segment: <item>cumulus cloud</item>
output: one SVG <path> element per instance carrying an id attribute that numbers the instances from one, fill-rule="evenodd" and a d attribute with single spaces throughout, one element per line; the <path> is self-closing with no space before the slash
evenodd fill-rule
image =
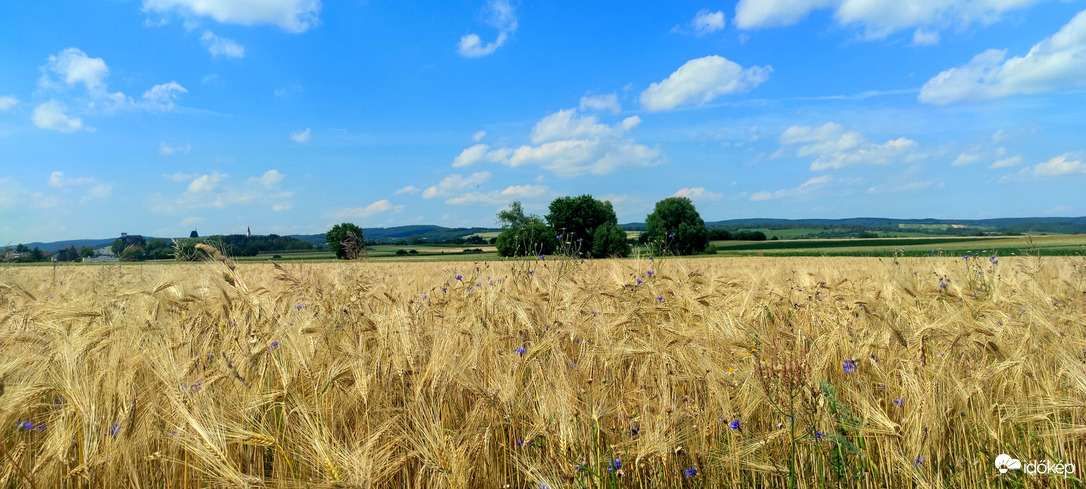
<path id="1" fill-rule="evenodd" d="M 305 130 L 293 133 L 292 132 L 290 136 L 293 141 L 300 144 L 306 144 L 310 141 L 311 132 L 310 128 L 306 128 Z"/>
<path id="2" fill-rule="evenodd" d="M 458 53 L 466 57 L 481 57 L 491 54 L 505 43 L 511 34 L 517 30 L 518 22 L 515 11 L 507 0 L 489 0 L 486 9 L 486 23 L 498 30 L 499 34 L 494 42 L 484 43 L 478 34 L 471 33 L 461 37 L 458 46 Z"/>
<path id="3" fill-rule="evenodd" d="M 472 141 L 474 142 L 478 142 L 482 140 L 486 135 L 486 131 L 484 130 L 480 130 L 472 135 Z"/>
<path id="4" fill-rule="evenodd" d="M 457 174 L 448 176 L 443 179 L 436 185 L 430 187 L 423 191 L 422 196 L 425 199 L 429 199 L 448 195 L 468 188 L 474 185 L 478 186 L 485 182 L 490 178 L 491 174 L 486 171 L 470 174 L 467 178 Z"/>
<path id="5" fill-rule="evenodd" d="M 123 109 L 137 109 L 161 111 L 169 111 L 175 108 L 177 98 L 188 91 L 176 81 L 155 85 L 144 93 L 142 99 L 138 102 L 121 92 L 109 92 L 106 80 L 109 73 L 109 68 L 103 59 L 91 57 L 78 48 L 68 48 L 55 55 L 50 56 L 41 70 L 43 74 L 38 84 L 45 91 L 62 92 L 71 86 L 82 85 L 91 102 L 84 105 L 89 109 L 102 108 L 108 113 Z M 35 111 L 34 123 L 40 127 L 68 132 L 72 132 L 83 127 L 80 119 L 67 117 L 62 103 L 54 99 L 38 107 Z"/>
<path id="6" fill-rule="evenodd" d="M 421 190 L 411 185 L 409 185 L 396 190 L 395 193 L 396 195 L 405 194 L 412 194 L 420 192 Z"/>
<path id="7" fill-rule="evenodd" d="M 187 154 L 191 149 L 191 143 L 172 145 L 164 141 L 160 141 L 159 150 L 159 154 L 162 156 L 169 156 L 180 153 L 183 154 Z"/>
<path id="8" fill-rule="evenodd" d="M 940 44 L 940 35 L 938 31 L 921 28 L 914 31 L 912 44 L 916 46 L 932 46 Z"/>
<path id="9" fill-rule="evenodd" d="M 720 56 L 713 55 L 688 61 L 666 79 L 658 83 L 654 83 L 640 95 L 640 102 L 648 111 L 658 111 L 671 110 L 680 105 L 703 105 L 722 95 L 747 92 L 767 80 L 773 70 L 771 66 L 744 68 L 736 63 Z"/>
<path id="10" fill-rule="evenodd" d="M 50 100 L 37 106 L 34 110 L 31 119 L 34 124 L 39 128 L 52 130 L 67 133 L 83 130 L 93 131 L 93 129 L 89 128 L 84 128 L 82 120 L 77 117 L 70 117 L 64 113 L 67 111 L 66 105 L 56 100 Z"/>
<path id="11" fill-rule="evenodd" d="M 580 100 L 580 110 L 583 112 L 600 112 L 607 111 L 618 114 L 621 110 L 621 106 L 618 100 L 617 94 L 613 93 L 612 94 L 596 95 L 588 96 L 590 95 L 583 96 Z"/>
<path id="12" fill-rule="evenodd" d="M 223 56 L 229 58 L 242 58 L 245 54 L 245 47 L 233 40 L 218 36 L 208 29 L 201 37 L 201 40 L 213 57 Z"/>
<path id="13" fill-rule="evenodd" d="M 1065 153 L 1042 163 L 1024 168 L 1016 173 L 1003 176 L 999 181 L 1003 183 L 1012 181 L 1042 179 L 1086 174 L 1086 156 L 1080 153 Z"/>
<path id="14" fill-rule="evenodd" d="M 518 185 L 510 186 L 500 191 L 482 192 L 470 192 L 446 200 L 445 204 L 456 205 L 483 204 L 505 204 L 517 200 L 523 200 L 535 198 L 545 195 L 550 191 L 549 187 L 541 185 L 529 185 Z"/>
<path id="15" fill-rule="evenodd" d="M 922 102 L 940 105 L 962 102 L 986 100 L 1021 94 L 1032 94 L 1086 86 L 1086 9 L 1078 14 L 1056 34 L 1034 45 L 1026 55 L 1007 59 L 1007 50 L 990 49 L 977 55 L 967 64 L 941 72 L 926 83 L 921 89 L 918 99 Z"/>
<path id="16" fill-rule="evenodd" d="M 111 193 L 114 185 L 112 182 L 108 183 L 101 183 L 96 179 L 92 177 L 69 177 L 65 175 L 63 171 L 54 171 L 49 175 L 48 183 L 52 187 L 63 189 L 70 189 L 83 188 L 87 189 L 85 195 L 81 198 L 85 201 L 94 199 L 107 198 Z M 59 198 L 55 201 L 59 202 Z"/>
<path id="17" fill-rule="evenodd" d="M 143 0 L 143 11 L 162 13 L 177 12 L 188 17 L 209 17 L 220 23 L 247 25 L 274 24 L 285 30 L 292 32 L 303 32 L 320 23 L 319 16 L 321 8 L 321 0 Z"/>
<path id="18" fill-rule="evenodd" d="M 839 169 L 847 166 L 863 164 L 884 165 L 900 160 L 911 161 L 919 158 L 918 145 L 915 141 L 904 138 L 889 140 L 882 144 L 870 143 L 858 131 L 846 131 L 843 126 L 831 122 L 819 127 L 805 126 L 791 126 L 780 137 L 782 151 L 787 147 L 796 147 L 795 155 L 799 157 L 816 157 L 810 165 L 811 170 Z"/>
<path id="19" fill-rule="evenodd" d="M 896 1 L 874 0 L 740 0 L 736 7 L 735 24 L 742 29 L 752 29 L 791 25 L 803 20 L 814 10 L 831 9 L 835 20 L 841 26 L 854 25 L 862 27 L 866 39 L 881 39 L 895 32 L 906 29 L 924 27 L 929 29 L 955 27 L 961 28 L 975 23 L 988 24 L 998 21 L 1005 12 L 1029 7 L 1042 0 L 918 0 Z"/>
<path id="20" fill-rule="evenodd" d="M 1004 158 L 996 161 L 989 167 L 993 169 L 1006 168 L 1017 166 L 1024 160 L 1021 156 L 1014 156 L 1012 157 Z"/>
<path id="21" fill-rule="evenodd" d="M 516 148 L 501 148 L 491 149 L 488 145 L 480 144 L 467 148 L 454 161 L 454 166 L 466 166 L 482 162 L 498 163 L 509 166 L 537 165 L 561 176 L 570 177 L 586 174 L 610 174 L 622 168 L 653 166 L 660 162 L 660 151 L 637 143 L 625 135 L 642 121 L 638 116 L 628 117 L 613 125 L 601 124 L 596 117 L 579 115 L 576 109 L 565 109 L 546 116 L 535 125 L 531 132 L 531 145 L 523 145 Z"/>
<path id="22" fill-rule="evenodd" d="M 725 27 L 725 17 L 722 11 L 711 12 L 707 9 L 701 9 L 695 16 L 690 25 L 694 33 L 699 36 L 706 35 L 720 30 Z"/>
<path id="23" fill-rule="evenodd" d="M 389 200 L 380 200 L 363 207 L 336 209 L 329 215 L 336 219 L 363 219 L 371 217 L 377 214 L 388 212 L 400 212 L 405 207 L 402 205 L 395 206 Z"/>
<path id="24" fill-rule="evenodd" d="M 816 197 L 820 192 L 833 179 L 828 175 L 823 175 L 808 180 L 796 188 L 784 189 L 773 191 L 762 191 L 754 193 L 749 198 L 750 201 L 762 201 L 787 198 L 806 199 Z"/>
<path id="25" fill-rule="evenodd" d="M 707 190 L 703 187 L 696 187 L 694 188 L 684 188 L 680 189 L 671 196 L 676 197 L 686 197 L 693 201 L 708 200 L 717 200 L 723 197 L 723 195 L 719 193 L 715 193 Z"/>
<path id="26" fill-rule="evenodd" d="M 19 103 L 19 99 L 14 96 L 2 96 L 0 99 L 0 111 L 6 111 L 12 108 Z"/>
<path id="27" fill-rule="evenodd" d="M 144 107 L 151 110 L 168 111 L 175 109 L 175 102 L 180 94 L 189 93 L 186 89 L 175 81 L 172 81 L 168 83 L 155 85 L 143 94 Z"/>
<path id="28" fill-rule="evenodd" d="M 186 185 L 184 191 L 177 196 L 171 197 L 156 193 L 150 197 L 152 211 L 163 213 L 180 213 L 198 209 L 218 208 L 223 209 L 240 205 L 259 205 L 266 206 L 276 212 L 292 208 L 293 192 L 282 189 L 285 176 L 274 168 L 260 175 L 248 178 L 239 184 L 231 182 L 229 175 L 215 171 L 205 174 L 197 175 L 178 172 L 172 175 L 165 175 L 169 180 Z"/>

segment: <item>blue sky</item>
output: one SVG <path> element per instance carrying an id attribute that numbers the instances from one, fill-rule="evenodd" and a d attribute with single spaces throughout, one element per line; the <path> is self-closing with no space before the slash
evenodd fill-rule
<path id="1" fill-rule="evenodd" d="M 296 0 L 86 0 L 0 4 L 0 244 L 134 234 L 184 237 L 194 228 L 203 233 L 311 234 L 347 220 L 365 227 L 423 224 L 494 227 L 496 211 L 515 199 L 541 215 L 554 197 L 587 193 L 613 201 L 621 222 L 642 221 L 657 200 L 678 194 L 691 197 L 705 220 L 751 217 L 810 218 L 860 217 L 953 218 L 1086 215 L 1086 116 L 1086 1 L 1020 0 L 742 0 L 735 2 L 551 2 L 476 0 L 430 3 Z"/>

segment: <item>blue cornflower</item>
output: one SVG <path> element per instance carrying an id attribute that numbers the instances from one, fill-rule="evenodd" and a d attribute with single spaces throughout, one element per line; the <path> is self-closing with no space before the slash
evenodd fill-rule
<path id="1" fill-rule="evenodd" d="M 893 400 L 893 403 L 898 406 L 903 406 L 904 402 L 905 402 L 905 398 L 898 398 Z"/>
<path id="2" fill-rule="evenodd" d="M 738 430 L 741 426 L 740 420 L 736 419 L 729 424 L 729 428 L 734 430 Z"/>
<path id="3" fill-rule="evenodd" d="M 963 254 L 963 259 L 967 260 L 971 257 L 967 254 L 965 254 L 964 256 Z"/>
<path id="4" fill-rule="evenodd" d="M 32 422 L 26 421 L 21 421 L 17 423 L 17 427 L 24 430 L 28 430 L 33 429 L 34 426 Z"/>
<path id="5" fill-rule="evenodd" d="M 933 255 L 936 253 L 936 250 L 932 249 L 934 250 L 931 250 L 930 254 Z"/>
<path id="6" fill-rule="evenodd" d="M 455 278 L 457 281 L 461 281 L 462 280 L 462 276 L 461 274 L 457 274 Z"/>
<path id="7" fill-rule="evenodd" d="M 692 466 L 691 468 L 685 470 L 683 475 L 687 478 L 694 476 L 698 473 L 697 472 L 696 466 Z"/>
<path id="8" fill-rule="evenodd" d="M 525 351 L 527 351 L 525 347 L 522 346 L 515 349 L 515 352 L 522 356 L 527 352 Z"/>
<path id="9" fill-rule="evenodd" d="M 653 261 L 654 260 L 654 256 L 650 256 L 649 259 L 649 261 Z"/>
<path id="10" fill-rule="evenodd" d="M 301 310 L 304 308 L 304 305 L 300 304 L 295 306 L 295 309 L 300 311 Z"/>
<path id="11" fill-rule="evenodd" d="M 546 255 L 545 254 L 541 254 L 539 257 L 539 260 L 545 260 Z"/>
<path id="12" fill-rule="evenodd" d="M 921 455 L 917 457 L 914 461 L 914 466 L 916 467 L 920 467 L 926 461 L 925 457 Z"/>
<path id="13" fill-rule="evenodd" d="M 269 347 L 269 350 L 273 350 L 279 347 L 279 342 L 278 340 L 274 340 Z"/>
<path id="14" fill-rule="evenodd" d="M 823 432 L 819 431 L 815 431 L 815 433 L 814 435 L 816 439 L 822 439 L 825 435 Z"/>
<path id="15" fill-rule="evenodd" d="M 647 270 L 649 271 L 646 271 L 646 275 L 650 277 L 655 273 L 651 270 Z"/>
<path id="16" fill-rule="evenodd" d="M 112 437 L 116 437 L 119 433 L 122 427 L 118 424 L 114 424 L 110 429 L 108 433 L 108 435 Z"/>
<path id="17" fill-rule="evenodd" d="M 556 236 L 556 239 L 560 240 L 565 236 L 562 234 L 560 234 Z"/>
<path id="18" fill-rule="evenodd" d="M 607 470 L 608 472 L 612 472 L 616 470 L 621 469 L 622 465 L 620 459 L 616 458 L 610 462 Z"/>
<path id="19" fill-rule="evenodd" d="M 639 285 L 643 283 L 643 280 L 639 278 L 637 280 L 636 278 L 636 283 Z"/>
<path id="20" fill-rule="evenodd" d="M 525 444 L 523 439 L 517 439 L 515 443 L 517 448 L 522 448 L 524 445 Z"/>
<path id="21" fill-rule="evenodd" d="M 675 237 L 675 233 L 670 233 L 669 235 L 668 233 L 668 238 L 673 238 Z"/>
<path id="22" fill-rule="evenodd" d="M 423 294 L 422 296 L 422 300 L 424 300 L 424 301 L 428 300 L 428 296 L 427 294 Z"/>
<path id="23" fill-rule="evenodd" d="M 847 359 L 842 364 L 844 372 L 847 374 L 851 374 L 855 371 L 857 367 L 853 360 Z"/>
<path id="24" fill-rule="evenodd" d="M 658 302 L 664 302 L 664 297 L 662 296 L 658 296 L 657 299 Z"/>

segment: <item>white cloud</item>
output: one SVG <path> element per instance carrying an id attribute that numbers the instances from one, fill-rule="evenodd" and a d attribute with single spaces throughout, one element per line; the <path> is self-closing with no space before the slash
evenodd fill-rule
<path id="1" fill-rule="evenodd" d="M 19 99 L 14 96 L 2 96 L 0 99 L 0 111 L 6 111 L 10 109 L 19 103 Z"/>
<path id="2" fill-rule="evenodd" d="M 495 41 L 484 44 L 479 35 L 472 33 L 461 37 L 458 46 L 458 53 L 466 57 L 481 57 L 491 54 L 505 43 L 511 33 L 517 31 L 518 21 L 515 11 L 507 0 L 489 0 L 486 8 L 487 12 L 486 23 L 498 30 L 499 34 Z"/>
<path id="3" fill-rule="evenodd" d="M 933 183 L 929 181 L 914 181 L 898 184 L 885 184 L 868 187 L 868 193 L 876 194 L 897 192 L 919 190 L 931 187 Z"/>
<path id="4" fill-rule="evenodd" d="M 914 31 L 912 44 L 918 46 L 932 46 L 940 44 L 940 35 L 938 31 L 920 28 Z"/>
<path id="5" fill-rule="evenodd" d="M 601 124 L 596 117 L 578 115 L 576 109 L 565 109 L 546 116 L 535 125 L 531 132 L 531 145 L 525 145 L 515 148 L 501 148 L 491 149 L 488 145 L 480 144 L 467 148 L 454 161 L 454 166 L 464 166 L 481 162 L 492 162 L 514 167 L 525 165 L 537 165 L 561 176 L 570 177 L 588 173 L 597 174 L 610 174 L 622 168 L 652 166 L 660 163 L 660 151 L 637 143 L 626 137 L 627 133 L 640 124 L 641 119 L 637 116 L 628 117 L 613 125 Z"/>
<path id="6" fill-rule="evenodd" d="M 462 56 L 469 57 L 482 57 L 491 54 L 504 44 L 508 34 L 501 32 L 495 41 L 484 45 L 480 37 L 476 34 L 469 34 L 462 37 L 458 45 L 458 51 Z"/>
<path id="7" fill-rule="evenodd" d="M 1007 59 L 1007 51 L 991 49 L 976 55 L 968 64 L 941 72 L 922 86 L 918 99 L 922 102 L 941 105 L 959 102 L 986 100 L 1021 94 L 1033 94 L 1069 88 L 1086 86 L 1086 9 L 1078 14 L 1057 33 L 1033 46 L 1025 56 Z"/>
<path id="8" fill-rule="evenodd" d="M 889 140 L 882 144 L 869 143 L 858 131 L 846 131 L 843 126 L 831 122 L 819 127 L 805 126 L 791 126 L 780 137 L 781 146 L 798 146 L 794 155 L 801 157 L 815 157 L 811 164 L 811 170 L 838 169 L 847 166 L 861 164 L 884 165 L 900 160 L 912 161 L 922 156 L 917 151 L 918 145 L 915 141 L 904 138 Z"/>
<path id="9" fill-rule="evenodd" d="M 962 28 L 974 23 L 989 24 L 998 21 L 1005 12 L 1029 7 L 1042 0 L 908 0 L 898 1 L 876 0 L 740 0 L 736 7 L 735 22 L 740 29 L 753 29 L 794 24 L 805 18 L 814 10 L 829 9 L 834 11 L 834 19 L 840 26 L 856 25 L 864 27 L 864 37 L 868 39 L 880 39 L 900 30 L 921 27 L 933 29 L 955 27 Z"/>
<path id="10" fill-rule="evenodd" d="M 273 24 L 291 32 L 302 32 L 320 23 L 319 16 L 321 8 L 321 0 L 143 0 L 143 11 L 167 12 L 176 11 L 188 16 L 209 17 L 218 22 L 245 25 Z"/>
<path id="11" fill-rule="evenodd" d="M 159 154 L 162 156 L 170 156 L 178 153 L 187 154 L 191 149 L 191 144 L 189 143 L 174 145 L 169 144 L 164 141 L 160 141 L 159 150 Z"/>
<path id="12" fill-rule="evenodd" d="M 188 93 L 187 89 L 174 81 L 168 83 L 155 85 L 149 90 L 143 94 L 144 106 L 149 109 L 165 111 L 174 110 L 176 98 L 181 94 Z"/>
<path id="13" fill-rule="evenodd" d="M 88 191 L 88 198 L 105 198 L 112 194 L 111 193 L 113 188 L 113 183 L 106 184 L 100 184 L 92 186 Z"/>
<path id="14" fill-rule="evenodd" d="M 93 183 L 94 179 L 89 177 L 69 178 L 65 177 L 63 171 L 55 171 L 50 174 L 49 181 L 49 185 L 55 187 L 68 187 L 86 185 Z"/>
<path id="15" fill-rule="evenodd" d="M 179 213 L 199 209 L 213 208 L 222 209 L 240 205 L 259 205 L 266 206 L 276 212 L 292 208 L 293 192 L 281 189 L 281 184 L 285 181 L 285 176 L 273 168 L 258 176 L 248 178 L 239 185 L 230 183 L 230 176 L 216 171 L 207 174 L 197 175 L 185 174 L 180 172 L 165 176 L 176 183 L 188 182 L 183 192 L 172 198 L 157 193 L 150 197 L 152 211 L 163 213 Z"/>
<path id="16" fill-rule="evenodd" d="M 1086 163 L 1084 163 L 1082 158 L 1072 159 L 1076 158 L 1069 153 L 1052 158 L 1046 162 L 1036 165 L 1032 170 L 1035 175 L 1048 177 L 1069 175 L 1086 173 Z"/>
<path id="17" fill-rule="evenodd" d="M 304 90 L 300 84 L 295 83 L 288 86 L 275 89 L 273 93 L 277 97 L 288 97 L 298 93 L 300 93 Z"/>
<path id="18" fill-rule="evenodd" d="M 292 141 L 301 144 L 306 144 L 310 141 L 311 132 L 310 128 L 306 128 L 305 130 L 290 134 Z"/>
<path id="19" fill-rule="evenodd" d="M 201 40 L 213 57 L 224 56 L 228 58 L 242 58 L 245 54 L 245 47 L 233 40 L 217 36 L 211 30 L 206 30 L 201 37 Z"/>
<path id="20" fill-rule="evenodd" d="M 612 94 L 596 95 L 591 96 L 587 95 L 580 98 L 580 110 L 583 112 L 595 111 L 596 112 L 609 111 L 618 114 L 621 110 L 621 106 L 618 100 L 617 94 L 613 93 Z"/>
<path id="21" fill-rule="evenodd" d="M 973 154 L 963 152 L 958 155 L 958 157 L 952 162 L 952 166 L 963 166 L 975 163 L 981 160 L 981 155 Z"/>
<path id="22" fill-rule="evenodd" d="M 482 162 L 500 163 L 507 160 L 513 151 L 505 147 L 491 150 L 489 145 L 485 144 L 477 144 L 463 150 L 454 160 L 452 166 L 457 167 L 463 167 Z"/>
<path id="23" fill-rule="evenodd" d="M 500 191 L 493 191 L 485 193 L 479 192 L 472 192 L 463 194 L 453 198 L 447 199 L 445 203 L 451 205 L 492 204 L 503 204 L 518 200 L 530 199 L 542 196 L 549 192 L 549 187 L 541 185 L 532 185 L 518 185 L 510 186 Z"/>
<path id="24" fill-rule="evenodd" d="M 85 107 L 92 109 L 100 107 L 109 113 L 122 109 L 139 109 L 168 111 L 173 109 L 178 96 L 188 91 L 175 81 L 156 85 L 144 93 L 142 101 L 138 104 L 130 97 L 120 92 L 109 93 L 106 80 L 110 70 L 102 58 L 91 58 L 78 48 L 67 48 L 56 55 L 50 56 L 46 64 L 41 67 L 43 74 L 39 81 L 39 86 L 44 90 L 59 92 L 70 86 L 82 84 L 90 101 Z M 54 124 L 38 125 L 46 128 L 68 127 L 64 132 L 71 132 L 79 128 L 72 129 L 75 119 L 70 125 L 57 115 L 63 116 L 63 109 L 57 110 L 55 106 L 41 115 L 43 122 L 49 120 Z"/>
<path id="25" fill-rule="evenodd" d="M 62 103 L 56 100 L 51 100 L 37 106 L 34 110 L 31 119 L 38 128 L 53 130 L 65 133 L 69 133 L 81 130 L 93 131 L 89 128 L 84 128 L 82 120 L 76 117 L 70 117 L 65 114 L 66 106 Z"/>
<path id="26" fill-rule="evenodd" d="M 480 130 L 472 135 L 472 141 L 474 142 L 478 142 L 482 140 L 486 135 L 486 131 L 484 130 Z"/>
<path id="27" fill-rule="evenodd" d="M 672 195 L 674 197 L 686 197 L 693 201 L 710 200 L 717 200 L 723 197 L 722 194 L 709 191 L 702 187 L 696 187 L 694 188 L 683 188 L 679 190 Z"/>
<path id="28" fill-rule="evenodd" d="M 711 12 L 707 9 L 701 9 L 690 23 L 696 35 L 701 36 L 723 29 L 725 25 L 725 17 L 722 11 Z"/>
<path id="29" fill-rule="evenodd" d="M 388 200 L 380 200 L 363 207 L 338 209 L 332 212 L 330 216 L 336 219 L 365 219 L 377 214 L 391 211 L 396 212 L 401 211 L 404 207 L 403 205 L 395 206 L 391 204 Z"/>
<path id="30" fill-rule="evenodd" d="M 1024 159 L 1020 156 L 1014 156 L 995 161 L 995 162 L 989 167 L 993 169 L 1014 167 L 1019 165 Z"/>
<path id="31" fill-rule="evenodd" d="M 412 194 L 420 192 L 421 190 L 411 185 L 409 185 L 399 189 L 394 192 L 396 195 L 405 194 Z"/>
<path id="32" fill-rule="evenodd" d="M 56 55 L 51 55 L 42 70 L 51 72 L 59 76 L 66 85 L 83 84 L 88 92 L 94 94 L 105 94 L 104 79 L 109 75 L 109 69 L 102 58 L 90 58 L 82 50 L 73 47 L 65 49 Z M 56 83 L 44 75 L 39 83 L 45 86 L 50 86 Z"/>
<path id="33" fill-rule="evenodd" d="M 469 188 L 473 185 L 479 186 L 490 178 L 491 174 L 485 171 L 474 173 L 467 177 L 456 174 L 448 176 L 441 180 L 437 185 L 427 188 L 421 196 L 425 199 L 429 199 L 437 197 L 444 196 Z"/>
<path id="34" fill-rule="evenodd" d="M 747 92 L 765 81 L 773 70 L 771 66 L 745 68 L 725 58 L 713 55 L 688 61 L 666 79 L 658 83 L 654 83 L 640 95 L 640 101 L 647 110 L 654 111 L 671 110 L 680 105 L 703 105 L 722 95 Z"/>
<path id="35" fill-rule="evenodd" d="M 788 189 L 783 189 L 771 192 L 765 191 L 756 192 L 749 197 L 749 201 L 762 201 L 786 198 L 807 199 L 817 196 L 820 192 L 832 179 L 829 175 L 823 175 L 808 180 L 796 188 Z"/>

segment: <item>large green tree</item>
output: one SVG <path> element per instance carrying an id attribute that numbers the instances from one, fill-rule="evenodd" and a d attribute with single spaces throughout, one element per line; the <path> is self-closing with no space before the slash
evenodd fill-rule
<path id="1" fill-rule="evenodd" d="M 336 225 L 326 233 L 326 242 L 330 250 L 334 252 L 339 259 L 355 259 L 360 257 L 364 251 L 363 231 L 360 227 L 352 223 L 342 223 Z"/>
<path id="2" fill-rule="evenodd" d="M 592 254 L 595 257 L 625 257 L 629 256 L 631 249 L 627 241 L 627 233 L 616 225 L 617 224 L 610 223 L 599 226 L 596 230 L 594 236 Z"/>
<path id="3" fill-rule="evenodd" d="M 495 244 L 500 256 L 522 256 L 552 254 L 557 246 L 554 230 L 545 224 L 538 216 L 525 214 L 522 204 L 518 201 L 514 201 L 508 208 L 501 210 L 498 214 L 498 221 L 502 226 L 503 230 L 497 238 Z"/>
<path id="4" fill-rule="evenodd" d="M 504 229 L 497 239 L 496 246 L 500 256 L 529 256 L 553 254 L 557 246 L 554 230 L 536 216 L 531 216 L 521 225 Z"/>
<path id="5" fill-rule="evenodd" d="M 549 207 L 550 212 L 546 217 L 548 223 L 561 237 L 560 242 L 568 245 L 568 253 L 583 256 L 593 255 L 596 231 L 599 227 L 608 224 L 617 225 L 617 217 L 610 202 L 597 200 L 590 195 L 587 194 L 575 197 L 561 197 L 554 200 Z"/>
<path id="6" fill-rule="evenodd" d="M 653 213 L 647 216 L 646 223 L 649 240 L 657 250 L 678 255 L 687 255 L 705 251 L 709 243 L 708 232 L 702 219 L 689 198 L 685 197 L 670 197 L 656 203 Z"/>

